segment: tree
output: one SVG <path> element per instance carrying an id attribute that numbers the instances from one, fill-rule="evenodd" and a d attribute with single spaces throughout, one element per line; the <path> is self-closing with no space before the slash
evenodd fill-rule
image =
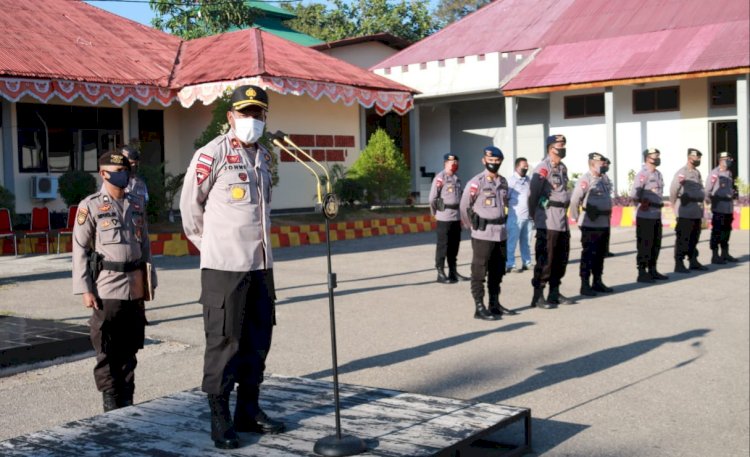
<path id="1" fill-rule="evenodd" d="M 441 24 L 444 26 L 448 25 L 456 21 L 486 5 L 492 2 L 492 0 L 440 0 L 436 9 L 435 15 Z"/>
<path id="2" fill-rule="evenodd" d="M 97 181 L 90 173 L 79 170 L 69 170 L 62 174 L 59 179 L 59 186 L 58 191 L 67 206 L 77 205 L 85 198 L 96 191 L 97 187 Z"/>
<path id="3" fill-rule="evenodd" d="M 151 22 L 155 28 L 175 35 L 185 39 L 190 39 L 217 34 L 228 30 L 234 27 L 242 28 L 251 26 L 256 18 L 261 12 L 249 6 L 243 1 L 226 1 L 206 0 L 202 1 L 188 0 L 149 0 L 150 7 L 157 15 Z"/>
<path id="4" fill-rule="evenodd" d="M 437 26 L 428 8 L 429 1 L 423 0 L 355 0 L 350 3 L 340 0 L 333 0 L 333 7 L 330 11 L 324 4 L 281 3 L 283 7 L 295 13 L 298 17 L 287 22 L 288 26 L 298 31 L 325 41 L 332 41 L 346 38 L 387 32 L 412 42 L 416 42 L 436 31 Z"/>
<path id="5" fill-rule="evenodd" d="M 387 203 L 396 198 L 403 198 L 409 196 L 410 180 L 409 172 L 403 157 L 393 141 L 383 129 L 377 129 L 370 138 L 367 145 L 350 169 L 351 176 L 360 182 L 367 191 L 367 198 L 370 203 Z"/>

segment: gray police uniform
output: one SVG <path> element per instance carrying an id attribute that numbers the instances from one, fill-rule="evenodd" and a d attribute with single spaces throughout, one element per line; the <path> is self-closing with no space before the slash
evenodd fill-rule
<path id="1" fill-rule="evenodd" d="M 532 284 L 536 288 L 542 288 L 548 283 L 553 287 L 559 287 L 561 281 L 565 274 L 569 256 L 570 237 L 567 211 L 570 201 L 569 193 L 567 189 L 568 180 L 567 167 L 561 162 L 554 168 L 549 157 L 540 162 L 535 168 L 531 179 L 529 201 L 528 205 L 530 216 L 534 219 L 536 228 L 535 258 L 536 262 Z"/>
<path id="2" fill-rule="evenodd" d="M 126 188 L 126 192 L 134 194 L 142 198 L 145 202 L 147 204 L 149 200 L 148 190 L 145 181 L 139 176 L 133 174 L 130 179 Z"/>
<path id="3" fill-rule="evenodd" d="M 635 176 L 632 189 L 629 196 L 638 206 L 636 214 L 637 260 L 638 269 L 655 269 L 661 248 L 661 242 L 663 234 L 662 215 L 664 184 L 663 176 L 659 170 L 650 171 L 645 165 Z"/>
<path id="4" fill-rule="evenodd" d="M 456 261 L 460 243 L 461 231 L 459 209 L 462 187 L 460 179 L 456 174 L 448 174 L 444 170 L 436 174 L 433 180 L 429 196 L 430 209 L 437 222 L 436 232 L 437 240 L 435 266 L 440 269 L 444 268 L 446 257 L 450 272 L 456 271 Z"/>
<path id="5" fill-rule="evenodd" d="M 473 253 L 471 269 L 471 292 L 476 304 L 482 302 L 484 295 L 484 281 L 487 276 L 487 289 L 490 300 L 494 302 L 499 295 L 504 269 L 506 254 L 507 233 L 506 226 L 506 210 L 508 202 L 508 183 L 504 177 L 497 175 L 493 178 L 487 171 L 483 171 L 471 179 L 463 193 L 460 204 L 460 214 L 463 225 L 472 227 L 471 232 Z"/>
<path id="6" fill-rule="evenodd" d="M 96 352 L 95 381 L 99 391 L 115 393 L 119 397 L 129 397 L 131 401 L 134 387 L 134 372 L 137 362 L 135 354 L 143 347 L 145 319 L 143 303 L 145 282 L 145 262 L 152 261 L 143 199 L 133 194 L 126 194 L 126 198 L 118 200 L 109 195 L 103 185 L 99 192 L 89 196 L 80 202 L 73 232 L 72 269 L 74 294 L 93 293 L 97 298 L 97 305 L 90 320 L 91 340 Z M 102 257 L 92 266 L 89 259 L 93 251 Z M 152 282 L 156 285 L 155 271 L 152 275 Z"/>
<path id="7" fill-rule="evenodd" d="M 677 220 L 676 229 L 675 260 L 681 261 L 686 257 L 693 262 L 697 261 L 697 252 L 696 247 L 700 237 L 703 214 L 703 204 L 705 197 L 703 183 L 698 169 L 690 169 L 686 165 L 676 172 L 670 187 L 670 201 L 674 209 Z"/>
<path id="8" fill-rule="evenodd" d="M 705 184 L 707 200 L 711 202 L 712 218 L 712 225 L 710 241 L 710 247 L 714 252 L 720 247 L 728 254 L 728 244 L 732 228 L 734 206 L 733 203 L 734 184 L 732 172 L 728 169 L 722 171 L 720 167 L 716 167 L 710 172 Z"/>
<path id="9" fill-rule="evenodd" d="M 183 226 L 187 237 L 200 251 L 200 258 L 202 292 L 199 300 L 203 307 L 206 347 L 202 390 L 208 394 L 225 395 L 233 389 L 235 381 L 240 384 L 240 389 L 249 395 L 257 408 L 258 389 L 263 379 L 266 356 L 270 348 L 274 315 L 274 292 L 270 232 L 271 173 L 270 169 L 271 157 L 269 152 L 260 146 L 245 149 L 238 140 L 229 133 L 218 137 L 195 153 L 185 176 L 180 204 Z"/>
<path id="10" fill-rule="evenodd" d="M 607 233 L 610 226 L 610 218 L 612 210 L 612 202 L 608 180 L 605 175 L 595 176 L 589 171 L 579 179 L 572 194 L 570 204 L 570 217 L 576 220 L 581 232 L 582 251 L 580 266 L 580 277 L 587 282 L 593 273 L 595 281 L 600 280 L 603 273 L 603 266 L 607 248 Z M 578 212 L 580 206 L 583 210 Z"/>

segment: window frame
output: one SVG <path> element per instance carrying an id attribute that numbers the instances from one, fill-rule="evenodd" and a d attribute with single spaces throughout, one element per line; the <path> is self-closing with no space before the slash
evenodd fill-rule
<path id="1" fill-rule="evenodd" d="M 709 98 L 709 107 L 713 109 L 737 108 L 737 80 L 719 80 L 710 82 L 708 94 Z M 734 102 L 731 104 L 725 104 L 719 105 L 715 104 L 713 95 L 714 87 L 720 85 L 726 85 L 731 84 L 734 90 Z"/>
<path id="2" fill-rule="evenodd" d="M 674 85 L 675 86 L 652 87 L 654 88 L 634 89 L 632 92 L 632 114 L 643 114 L 656 113 L 680 111 L 681 107 L 680 96 L 680 85 Z M 657 91 L 670 90 L 672 89 L 676 90 L 676 98 L 677 102 L 675 108 L 661 109 L 658 106 L 658 102 Z M 655 109 L 651 110 L 642 110 L 640 111 L 636 110 L 636 93 L 652 92 L 654 97 L 654 103 Z"/>
<path id="3" fill-rule="evenodd" d="M 577 119 L 589 117 L 600 117 L 605 116 L 606 108 L 604 108 L 601 114 L 589 114 L 586 109 L 587 105 L 586 102 L 588 97 L 595 97 L 593 96 L 601 97 L 604 105 L 604 92 L 595 93 L 564 96 L 563 99 L 563 111 L 564 119 Z M 579 98 L 583 99 L 584 115 L 569 115 L 566 104 L 568 99 L 572 99 L 573 98 Z"/>

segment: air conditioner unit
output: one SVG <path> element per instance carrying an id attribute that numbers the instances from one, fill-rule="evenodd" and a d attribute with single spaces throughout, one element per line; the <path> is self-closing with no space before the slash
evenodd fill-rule
<path id="1" fill-rule="evenodd" d="M 31 179 L 31 192 L 32 198 L 39 199 L 56 199 L 58 195 L 58 177 L 54 176 L 33 176 Z"/>

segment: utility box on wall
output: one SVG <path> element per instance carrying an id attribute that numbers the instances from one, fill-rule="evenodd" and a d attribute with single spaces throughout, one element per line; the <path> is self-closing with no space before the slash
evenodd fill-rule
<path id="1" fill-rule="evenodd" d="M 58 177 L 54 176 L 33 176 L 31 179 L 31 196 L 35 199 L 56 199 L 58 192 Z"/>

